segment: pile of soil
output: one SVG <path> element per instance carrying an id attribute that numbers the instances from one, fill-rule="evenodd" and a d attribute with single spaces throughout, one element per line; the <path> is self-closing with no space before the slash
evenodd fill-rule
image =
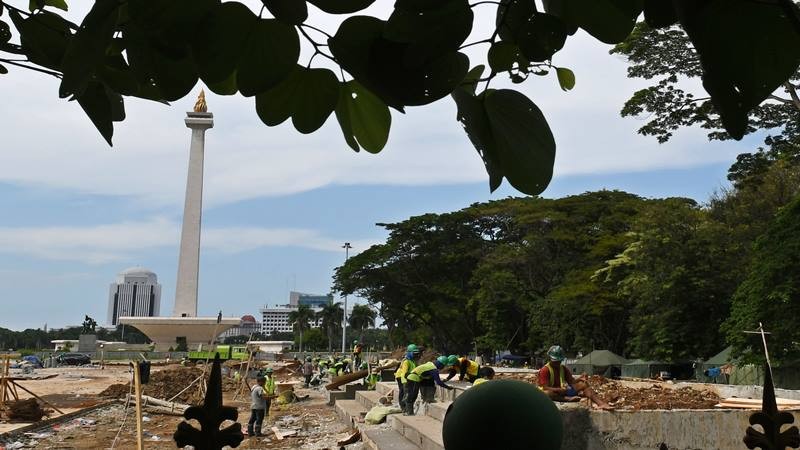
<path id="1" fill-rule="evenodd" d="M 143 395 L 168 400 L 183 390 L 193 381 L 203 373 L 202 368 L 177 366 L 158 371 L 151 372 L 148 384 L 143 385 Z M 194 385 L 176 397 L 174 401 L 189 404 L 200 404 L 203 400 L 198 383 Z M 130 391 L 130 384 L 114 384 L 105 389 L 99 396 L 109 398 L 124 398 Z M 223 377 L 223 391 L 230 392 L 235 391 L 237 384 L 231 377 Z M 206 373 L 207 380 L 210 373 Z"/>
<path id="2" fill-rule="evenodd" d="M 423 363 L 432 361 L 441 355 L 432 349 L 425 349 L 421 355 L 417 363 Z M 389 355 L 387 359 L 395 359 L 401 362 L 405 356 L 406 352 L 405 346 L 395 350 Z"/>
<path id="3" fill-rule="evenodd" d="M 595 380 L 600 377 L 592 376 L 590 382 L 591 387 L 611 405 L 618 409 L 641 410 L 652 410 L 661 409 L 665 410 L 680 409 L 711 409 L 720 402 L 720 398 L 716 393 L 706 390 L 695 389 L 690 387 L 672 388 L 657 384 L 642 388 L 631 388 L 614 381 L 605 379 L 601 380 Z"/>
<path id="4" fill-rule="evenodd" d="M 711 409 L 722 400 L 715 392 L 688 387 L 672 388 L 662 384 L 655 384 L 645 387 L 632 387 L 626 386 L 622 383 L 597 375 L 588 377 L 589 385 L 598 395 L 616 409 L 629 410 L 658 410 L 687 409 Z M 512 373 L 498 373 L 495 379 L 514 379 L 537 384 L 537 378 L 535 374 Z"/>
<path id="5" fill-rule="evenodd" d="M 28 399 L 18 400 L 6 403 L 6 410 L 4 414 L 8 421 L 13 422 L 38 422 L 45 416 L 49 415 L 52 411 L 41 407 L 36 399 Z"/>

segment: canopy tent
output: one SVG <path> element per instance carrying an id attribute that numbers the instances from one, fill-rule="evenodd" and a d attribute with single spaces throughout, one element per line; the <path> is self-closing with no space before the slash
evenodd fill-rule
<path id="1" fill-rule="evenodd" d="M 654 378 L 658 376 L 661 371 L 670 371 L 670 366 L 668 363 L 661 361 L 649 361 L 641 359 L 636 359 L 622 365 L 621 371 L 622 377 L 639 378 Z"/>
<path id="2" fill-rule="evenodd" d="M 607 376 L 621 373 L 621 367 L 629 361 L 627 359 L 608 350 L 596 350 L 579 359 L 574 363 L 567 365 L 574 374 L 586 373 L 592 375 L 598 374 Z"/>
<path id="3" fill-rule="evenodd" d="M 729 383 L 730 381 L 731 370 L 724 371 L 715 376 L 710 376 L 706 375 L 710 369 L 719 368 L 731 364 L 731 357 L 732 347 L 729 346 L 707 360 L 697 364 L 695 370 L 695 378 L 699 381 L 709 383 Z M 749 383 L 740 383 L 743 384 L 751 384 Z"/>

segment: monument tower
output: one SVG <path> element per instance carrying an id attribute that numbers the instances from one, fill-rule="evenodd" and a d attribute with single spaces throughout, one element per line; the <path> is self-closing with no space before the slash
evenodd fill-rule
<path id="1" fill-rule="evenodd" d="M 191 347 L 210 344 L 223 332 L 241 323 L 240 318 L 204 317 L 197 317 L 202 205 L 205 136 L 206 130 L 213 127 L 213 114 L 208 112 L 204 93 L 202 89 L 192 111 L 187 113 L 185 120 L 186 126 L 191 129 L 191 139 L 177 277 L 175 303 L 172 317 L 120 317 L 119 323 L 133 325 L 151 339 L 159 350 L 165 350 L 182 341 Z"/>
<path id="2" fill-rule="evenodd" d="M 193 112 L 188 112 L 185 121 L 186 126 L 192 130 L 184 209 L 176 288 L 176 295 L 173 315 L 181 317 L 197 317 L 200 239 L 201 235 L 202 198 L 205 136 L 206 130 L 213 127 L 213 114 L 207 111 L 204 91 L 201 91 Z"/>

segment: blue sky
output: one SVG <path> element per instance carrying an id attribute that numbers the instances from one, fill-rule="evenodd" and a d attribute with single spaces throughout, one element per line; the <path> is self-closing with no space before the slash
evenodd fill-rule
<path id="1" fill-rule="evenodd" d="M 200 286 L 200 313 L 213 315 L 221 308 L 226 315 L 256 314 L 259 306 L 286 302 L 289 288 L 312 293 L 328 293 L 333 269 L 344 260 L 343 242 L 350 241 L 358 252 L 386 236 L 374 223 L 402 220 L 412 215 L 455 210 L 476 202 L 519 195 L 506 185 L 491 195 L 481 162 L 455 119 L 455 107 L 448 98 L 427 107 L 411 108 L 405 116 L 393 112 L 393 128 L 387 148 L 378 156 L 347 149 L 333 117 L 314 135 L 300 135 L 287 123 L 270 129 L 259 122 L 251 99 L 208 95 L 209 110 L 215 114 L 215 125 L 207 138 Z M 128 119 L 117 125 L 113 150 L 107 146 L 76 104 L 57 99 L 57 81 L 31 72 L 13 71 L 0 78 L 0 120 L 4 129 L 0 165 L 0 327 L 15 329 L 80 323 L 85 313 L 105 322 L 108 287 L 119 270 L 138 264 L 155 270 L 163 287 L 161 313 L 171 313 L 177 267 L 177 250 L 190 135 L 182 120 L 194 101 L 194 94 L 169 107 L 133 99 L 126 101 Z M 683 130 L 664 146 L 634 133 L 644 119 L 621 119 L 618 112 L 626 98 L 644 84 L 625 78 L 625 62 L 606 53 L 609 48 L 579 33 L 557 57 L 556 64 L 572 68 L 578 77 L 575 90 L 563 93 L 552 75 L 528 81 L 521 88 L 541 107 L 552 126 L 558 146 L 555 179 L 544 195 L 553 198 L 602 188 L 621 189 L 648 197 L 687 196 L 702 201 L 725 184 L 725 172 L 737 154 L 757 147 L 758 139 L 735 142 L 708 142 L 702 130 Z M 384 16 L 392 2 L 379 0 L 372 10 Z M 488 25 L 478 23 L 472 41 L 488 33 Z M 509 84 L 500 80 L 494 88 Z"/>

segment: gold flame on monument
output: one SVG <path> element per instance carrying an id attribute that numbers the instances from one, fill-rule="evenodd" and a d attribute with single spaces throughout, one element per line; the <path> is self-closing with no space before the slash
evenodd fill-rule
<path id="1" fill-rule="evenodd" d="M 205 98 L 205 94 L 203 89 L 202 88 L 197 100 L 194 106 L 194 112 L 203 112 L 203 113 L 207 112 L 207 104 Z"/>

